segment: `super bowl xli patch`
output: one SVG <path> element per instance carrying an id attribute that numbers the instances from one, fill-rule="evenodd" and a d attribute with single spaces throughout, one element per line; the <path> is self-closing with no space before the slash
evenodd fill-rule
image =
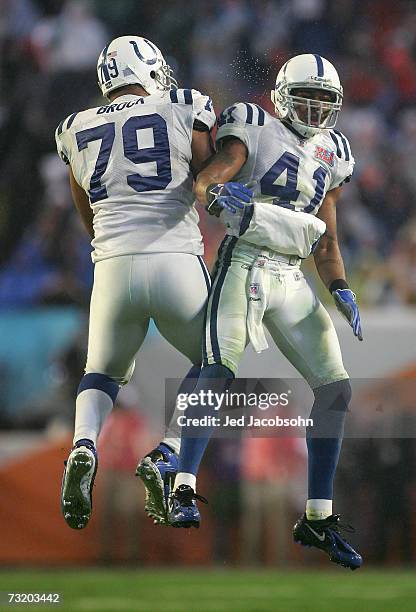
<path id="1" fill-rule="evenodd" d="M 315 152 L 314 157 L 323 161 L 327 164 L 332 167 L 334 164 L 334 158 L 335 154 L 334 152 L 319 145 L 315 145 Z"/>

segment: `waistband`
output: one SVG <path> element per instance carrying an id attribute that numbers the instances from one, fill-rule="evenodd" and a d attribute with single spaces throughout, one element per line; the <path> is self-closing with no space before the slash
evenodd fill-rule
<path id="1" fill-rule="evenodd" d="M 234 250 L 234 255 L 239 255 L 239 254 L 253 258 L 253 260 L 263 259 L 272 262 L 279 262 L 291 266 L 299 266 L 302 260 L 296 255 L 284 254 L 276 251 L 261 247 L 252 245 L 251 244 L 240 240 L 237 244 Z"/>

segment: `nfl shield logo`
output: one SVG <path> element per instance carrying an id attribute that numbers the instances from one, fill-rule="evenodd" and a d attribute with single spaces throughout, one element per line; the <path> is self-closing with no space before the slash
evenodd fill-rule
<path id="1" fill-rule="evenodd" d="M 252 283 L 250 284 L 249 293 L 250 297 L 249 298 L 250 301 L 260 301 L 261 298 L 259 296 L 260 291 L 260 287 L 259 283 Z"/>

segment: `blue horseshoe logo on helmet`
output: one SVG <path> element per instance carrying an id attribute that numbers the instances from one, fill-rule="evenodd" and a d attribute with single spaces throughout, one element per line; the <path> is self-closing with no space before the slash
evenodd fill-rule
<path id="1" fill-rule="evenodd" d="M 149 65 L 155 64 L 157 61 L 157 49 L 151 42 L 146 39 L 143 38 L 143 41 L 149 45 L 149 46 L 155 54 L 155 57 L 151 59 L 145 59 L 141 53 L 137 44 L 136 41 L 130 41 L 128 42 L 132 45 L 135 52 L 138 58 L 145 63 Z"/>

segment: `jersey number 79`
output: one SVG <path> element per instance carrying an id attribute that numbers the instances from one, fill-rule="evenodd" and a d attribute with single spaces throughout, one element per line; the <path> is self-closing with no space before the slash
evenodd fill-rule
<path id="1" fill-rule="evenodd" d="M 128 174 L 126 178 L 127 184 L 137 192 L 160 190 L 165 189 L 172 179 L 170 156 L 170 150 L 166 122 L 159 114 L 152 114 L 129 117 L 122 127 L 123 152 L 126 158 L 136 164 L 156 162 L 156 176 L 142 176 L 138 173 Z M 115 137 L 115 123 L 112 122 L 77 132 L 76 137 L 79 152 L 88 147 L 89 143 L 101 139 L 101 144 L 96 162 L 95 168 L 90 180 L 89 195 L 91 203 L 108 198 L 106 186 L 102 184 L 101 180 L 107 168 Z M 154 147 L 138 148 L 138 132 L 145 129 L 153 129 Z"/>

